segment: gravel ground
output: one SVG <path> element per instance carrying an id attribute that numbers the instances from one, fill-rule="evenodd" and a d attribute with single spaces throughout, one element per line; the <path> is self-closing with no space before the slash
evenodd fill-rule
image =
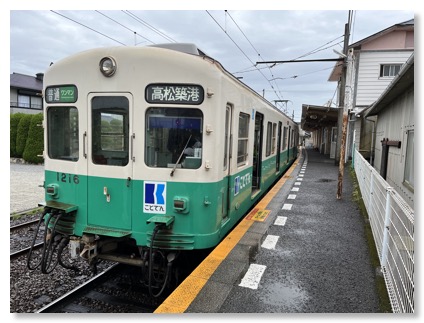
<path id="1" fill-rule="evenodd" d="M 74 288 L 91 277 L 91 273 L 88 266 L 85 262 L 80 261 L 75 264 L 82 270 L 78 273 L 67 270 L 58 265 L 54 271 L 49 275 L 43 274 L 39 270 L 31 271 L 27 268 L 26 260 L 26 256 L 23 256 L 10 262 L 10 313 L 28 313 L 35 312 L 43 307 L 48 303 L 61 296 Z M 30 165 L 24 163 L 20 160 L 10 159 L 10 212 L 13 213 L 37 207 L 38 202 L 42 201 L 44 197 L 43 188 L 39 187 L 44 182 L 44 166 L 40 165 Z M 10 242 L 10 252 L 19 250 L 20 248 L 27 247 L 32 240 L 34 231 L 22 230 L 20 235 L 11 235 Z M 40 218 L 38 213 L 16 219 L 10 219 L 10 226 L 36 218 Z M 101 271 L 108 265 L 107 263 L 98 265 L 98 270 Z"/>
<path id="2" fill-rule="evenodd" d="M 73 272 L 75 271 L 64 269 L 59 264 L 51 274 L 42 274 L 39 269 L 32 271 L 28 269 L 26 264 L 27 256 L 22 256 L 17 259 L 10 261 L 10 313 L 29 313 L 36 312 L 50 302 L 56 299 L 91 278 L 92 274 L 86 262 L 79 260 L 73 263 L 81 270 L 77 273 Z M 10 250 L 17 250 L 21 247 L 28 246 L 28 241 L 32 241 L 32 230 L 21 235 L 17 235 L 11 236 L 10 243 Z M 31 218 L 39 218 L 39 213 L 19 220 L 10 220 L 10 226 L 14 225 Z M 100 272 L 110 266 L 110 263 L 105 262 L 98 265 L 98 271 Z"/>
<path id="3" fill-rule="evenodd" d="M 44 190 L 42 187 L 44 180 L 44 165 L 37 165 L 25 164 L 19 159 L 10 159 L 10 213 L 17 212 L 33 208 L 38 206 L 38 203 L 44 200 Z"/>

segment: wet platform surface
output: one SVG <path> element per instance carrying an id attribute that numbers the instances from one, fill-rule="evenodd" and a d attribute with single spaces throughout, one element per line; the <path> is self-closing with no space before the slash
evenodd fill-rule
<path id="1" fill-rule="evenodd" d="M 350 167 L 346 165 L 343 180 L 342 198 L 336 200 L 338 169 L 333 160 L 311 149 L 307 149 L 282 179 L 272 193 L 257 208 L 270 211 L 265 221 L 244 220 L 199 267 L 158 309 L 157 313 L 373 313 L 379 312 L 379 302 L 375 284 L 375 274 L 371 264 L 364 229 L 364 220 L 352 198 L 353 185 L 349 173 Z"/>

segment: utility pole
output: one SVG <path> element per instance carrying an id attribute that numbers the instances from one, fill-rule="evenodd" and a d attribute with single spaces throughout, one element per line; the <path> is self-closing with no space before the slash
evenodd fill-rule
<path id="1" fill-rule="evenodd" d="M 338 125 L 339 129 L 341 128 L 340 148 L 339 167 L 338 180 L 337 193 L 336 198 L 341 200 L 342 194 L 342 189 L 344 169 L 345 159 L 346 131 L 347 133 L 348 116 L 347 109 L 345 105 L 346 80 L 347 68 L 348 48 L 348 44 L 350 33 L 350 25 L 349 27 L 351 13 L 349 10 L 349 16 L 348 23 L 345 24 L 344 41 L 344 45 L 343 49 L 344 59 L 343 63 L 341 79 L 340 84 L 340 90 L 338 118 Z M 337 132 L 340 134 L 340 131 Z"/>

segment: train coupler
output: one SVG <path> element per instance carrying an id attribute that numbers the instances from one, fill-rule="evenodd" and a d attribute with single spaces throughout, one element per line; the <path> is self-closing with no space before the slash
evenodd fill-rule
<path id="1" fill-rule="evenodd" d="M 90 262 L 97 257 L 98 253 L 97 247 L 97 243 L 94 236 L 92 235 L 83 235 L 81 241 L 84 245 L 83 250 L 79 253 L 80 257 L 85 259 L 89 261 Z"/>

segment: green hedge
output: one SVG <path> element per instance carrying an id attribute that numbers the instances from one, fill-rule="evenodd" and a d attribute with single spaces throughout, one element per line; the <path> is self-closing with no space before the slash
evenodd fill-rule
<path id="1" fill-rule="evenodd" d="M 10 117 L 10 157 L 17 157 L 16 144 L 17 133 L 18 125 L 23 115 L 25 114 L 21 113 L 15 113 L 17 114 L 12 114 Z"/>
<path id="2" fill-rule="evenodd" d="M 28 131 L 28 135 L 23 155 L 24 160 L 30 163 L 34 163 L 38 164 L 43 162 L 43 157 L 38 156 L 43 154 L 44 145 L 43 136 L 43 129 L 42 125 L 43 119 L 43 113 L 33 115 L 31 121 L 30 126 Z"/>
<path id="3" fill-rule="evenodd" d="M 43 158 L 37 156 L 43 154 L 44 146 L 44 137 L 42 124 L 43 120 L 43 113 L 35 114 L 29 114 L 17 113 L 10 116 L 10 157 L 22 158 L 29 163 L 43 163 Z"/>
<path id="4" fill-rule="evenodd" d="M 22 116 L 18 124 L 16 142 L 16 157 L 20 158 L 23 157 L 23 153 L 25 149 L 26 143 L 28 137 L 28 133 L 31 121 L 33 115 L 28 114 L 24 114 L 26 115 Z"/>

